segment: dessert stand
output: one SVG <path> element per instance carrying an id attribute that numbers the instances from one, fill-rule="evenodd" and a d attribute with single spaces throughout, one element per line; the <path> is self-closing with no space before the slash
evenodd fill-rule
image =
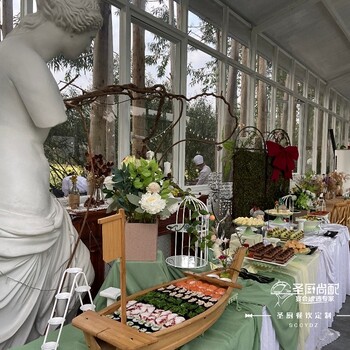
<path id="1" fill-rule="evenodd" d="M 283 218 L 290 218 L 293 214 L 293 212 L 289 211 L 283 211 L 279 212 L 274 209 L 268 209 L 270 210 L 265 210 L 265 213 L 270 216 L 274 216 L 276 218 L 270 222 L 276 225 L 280 225 L 285 224 L 287 223 L 283 221 Z"/>
<path id="2" fill-rule="evenodd" d="M 255 235 L 258 228 L 260 228 L 264 226 L 265 225 L 241 225 L 243 226 L 238 226 L 237 229 L 240 233 L 240 235 L 244 236 L 248 236 Z"/>

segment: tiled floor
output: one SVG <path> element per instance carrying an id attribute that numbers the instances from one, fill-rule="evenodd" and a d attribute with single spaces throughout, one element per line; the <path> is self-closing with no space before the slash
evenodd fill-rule
<path id="1" fill-rule="evenodd" d="M 339 332 L 340 332 L 340 336 L 337 340 L 321 349 L 328 350 L 345 350 L 349 349 L 350 345 L 350 296 L 347 296 L 346 302 L 344 303 L 340 313 L 335 316 L 334 321 L 331 328 Z"/>

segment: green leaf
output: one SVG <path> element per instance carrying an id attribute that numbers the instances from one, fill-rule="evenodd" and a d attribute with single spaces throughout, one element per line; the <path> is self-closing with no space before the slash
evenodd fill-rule
<path id="1" fill-rule="evenodd" d="M 167 201 L 167 206 L 170 206 L 175 204 L 178 203 L 178 199 L 174 198 L 168 198 Z"/>
<path id="2" fill-rule="evenodd" d="M 126 196 L 129 202 L 137 206 L 139 206 L 140 197 L 133 194 L 127 194 Z"/>

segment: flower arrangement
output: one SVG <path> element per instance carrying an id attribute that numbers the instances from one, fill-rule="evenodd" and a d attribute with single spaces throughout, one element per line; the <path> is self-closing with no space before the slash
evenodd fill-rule
<path id="1" fill-rule="evenodd" d="M 316 195 L 315 193 L 310 191 L 310 190 L 299 188 L 301 187 L 297 186 L 292 189 L 291 193 L 295 202 L 293 206 L 297 209 L 304 210 L 308 210 L 314 206 L 314 202 L 316 199 Z"/>
<path id="2" fill-rule="evenodd" d="M 295 208 L 301 210 L 309 210 L 315 206 L 316 199 L 323 191 L 324 187 L 323 180 L 322 176 L 316 174 L 312 172 L 300 176 L 295 179 L 296 185 L 290 191 L 293 199 Z"/>
<path id="3" fill-rule="evenodd" d="M 111 173 L 114 163 L 109 161 L 105 161 L 102 154 L 91 155 L 90 153 L 86 153 L 87 162 L 85 168 L 88 173 L 87 177 L 88 185 L 88 194 L 93 194 L 85 201 L 84 206 L 88 207 L 93 206 L 91 207 L 98 206 L 105 203 L 104 201 L 101 189 L 105 178 Z"/>
<path id="4" fill-rule="evenodd" d="M 114 175 L 105 179 L 105 187 L 104 192 L 109 203 L 108 212 L 122 208 L 126 211 L 125 212 L 128 222 L 154 223 L 158 219 L 166 219 L 178 209 L 178 200 L 173 196 L 172 191 L 174 187 L 170 179 L 164 179 L 163 171 L 160 168 L 158 162 L 154 159 L 138 159 L 134 156 L 128 156 L 123 160 L 121 169 L 116 169 Z"/>
<path id="5" fill-rule="evenodd" d="M 342 172 L 333 171 L 335 172 L 332 172 L 326 176 L 325 175 L 324 182 L 326 187 L 326 191 L 335 195 L 335 196 L 340 195 L 342 195 L 342 189 L 344 181 L 348 180 L 350 176 L 349 174 L 346 174 Z"/>

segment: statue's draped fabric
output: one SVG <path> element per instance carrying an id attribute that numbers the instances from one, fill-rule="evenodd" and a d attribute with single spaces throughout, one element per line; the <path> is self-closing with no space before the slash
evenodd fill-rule
<path id="1" fill-rule="evenodd" d="M 77 239 L 77 234 L 66 211 L 56 199 L 51 197 L 51 209 L 45 217 L 24 215 L 20 213 L 10 212 L 0 209 L 0 305 L 0 349 L 8 349 L 14 346 L 19 345 L 36 338 L 44 333 L 52 310 L 54 298 L 62 275 L 66 267 L 72 250 Z M 89 261 L 89 253 L 86 247 L 80 241 L 72 266 L 82 267 L 91 283 L 93 279 L 93 271 Z M 66 285 L 72 281 L 67 280 Z"/>

